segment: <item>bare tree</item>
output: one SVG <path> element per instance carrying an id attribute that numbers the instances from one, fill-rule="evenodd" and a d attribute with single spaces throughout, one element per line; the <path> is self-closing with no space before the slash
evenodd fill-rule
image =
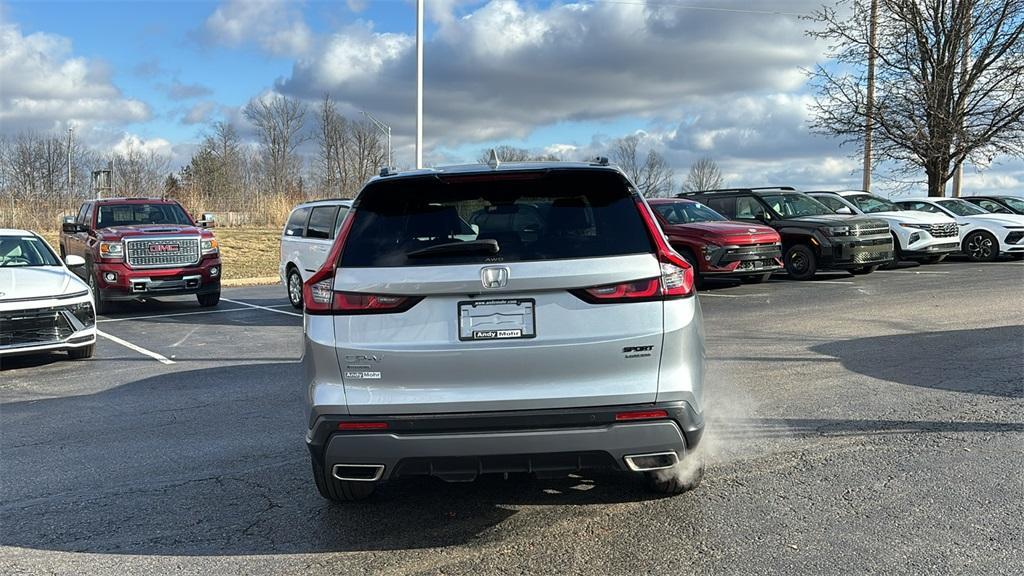
<path id="1" fill-rule="evenodd" d="M 816 28 L 809 35 L 830 42 L 830 62 L 820 64 L 809 74 L 817 92 L 812 129 L 820 133 L 838 136 L 862 152 L 867 118 L 874 124 L 872 153 L 875 162 L 892 162 L 907 173 L 923 169 L 927 177 L 929 196 L 941 196 L 957 165 L 965 161 L 987 166 L 997 154 L 1024 155 L 1024 0 L 879 0 L 876 43 L 870 42 L 870 12 L 867 0 L 843 0 L 835 7 L 823 7 L 810 17 Z M 876 65 L 874 106 L 868 107 L 866 64 L 870 53 L 875 55 Z"/>
<path id="2" fill-rule="evenodd" d="M 153 150 L 145 150 L 133 144 L 129 144 L 124 151 L 111 154 L 111 158 L 114 168 L 112 176 L 113 180 L 112 184 L 114 193 L 120 196 L 162 196 L 164 176 L 167 172 L 169 164 L 169 159 Z"/>
<path id="3" fill-rule="evenodd" d="M 559 161 L 563 160 L 559 156 L 552 154 L 537 154 L 531 153 L 528 149 L 516 147 L 509 145 L 501 145 L 494 148 L 499 162 L 525 162 L 548 161 Z M 481 151 L 477 159 L 478 163 L 484 164 L 489 162 L 492 148 L 488 148 Z"/>
<path id="4" fill-rule="evenodd" d="M 258 130 L 260 145 L 260 156 L 262 171 L 268 191 L 272 194 L 289 194 L 299 185 L 302 161 L 295 149 L 305 141 L 303 130 L 307 109 L 306 104 L 296 99 L 277 94 L 270 94 L 250 101 L 243 110 L 243 115 Z"/>
<path id="5" fill-rule="evenodd" d="M 645 158 L 641 160 L 639 151 L 640 139 L 636 134 L 617 139 L 614 143 L 610 155 L 612 162 L 620 167 L 637 187 L 641 194 L 647 197 L 666 197 L 672 192 L 674 172 L 661 155 L 653 150 L 649 150 Z"/>
<path id="6" fill-rule="evenodd" d="M 724 182 L 721 171 L 715 161 L 708 157 L 703 157 L 695 162 L 690 168 L 686 177 L 682 185 L 682 191 L 686 192 L 717 189 L 724 187 Z"/>

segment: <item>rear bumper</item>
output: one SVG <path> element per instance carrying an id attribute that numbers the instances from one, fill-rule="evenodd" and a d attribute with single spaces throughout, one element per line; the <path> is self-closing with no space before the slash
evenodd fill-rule
<path id="1" fill-rule="evenodd" d="M 313 458 L 330 469 L 337 465 L 383 465 L 381 480 L 408 475 L 433 475 L 449 480 L 471 480 L 481 473 L 500 472 L 554 472 L 607 467 L 629 471 L 624 458 L 631 455 L 674 452 L 679 459 L 699 444 L 704 426 L 703 418 L 684 401 L 663 404 L 564 410 L 549 410 L 443 415 L 389 416 L 320 416 L 308 433 L 307 442 Z M 620 411 L 664 409 L 669 418 L 631 422 L 615 422 L 615 414 Z M 337 426 L 342 422 L 387 422 L 387 431 L 340 432 Z"/>

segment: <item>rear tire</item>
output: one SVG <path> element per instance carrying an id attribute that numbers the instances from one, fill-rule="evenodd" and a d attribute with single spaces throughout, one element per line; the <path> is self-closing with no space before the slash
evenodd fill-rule
<path id="1" fill-rule="evenodd" d="M 660 494 L 669 495 L 676 495 L 693 490 L 700 485 L 705 471 L 705 459 L 702 449 L 687 456 L 673 468 L 659 471 L 646 472 L 647 486 L 650 491 Z M 698 459 L 693 463 L 691 459 Z"/>
<path id="2" fill-rule="evenodd" d="M 302 289 L 303 283 L 301 276 L 296 268 L 290 267 L 287 273 L 287 290 L 290 304 L 296 309 L 303 309 L 303 296 Z"/>
<path id="3" fill-rule="evenodd" d="M 931 256 L 920 259 L 923 264 L 936 264 L 941 262 L 945 259 L 947 255 L 943 254 L 944 255 Z"/>
<path id="4" fill-rule="evenodd" d="M 340 481 L 335 478 L 311 457 L 312 472 L 317 489 L 322 497 L 333 502 L 346 502 L 363 500 L 369 498 L 375 491 L 378 482 L 366 482 Z"/>
<path id="5" fill-rule="evenodd" d="M 67 353 L 70 359 L 75 360 L 87 359 L 92 357 L 94 352 L 94 345 L 89 345 L 84 347 L 67 349 Z"/>
<path id="6" fill-rule="evenodd" d="M 206 294 L 198 294 L 197 299 L 201 307 L 213 307 L 218 305 L 221 293 L 218 289 L 218 291 Z"/>
<path id="7" fill-rule="evenodd" d="M 766 273 L 764 274 L 758 275 L 742 276 L 740 279 L 742 283 L 749 284 L 758 284 L 762 283 L 766 281 L 771 277 L 771 273 Z"/>
<path id="8" fill-rule="evenodd" d="M 968 235 L 964 240 L 962 246 L 962 251 L 971 261 L 978 262 L 988 262 L 995 261 L 999 254 L 999 244 L 995 237 L 990 233 L 983 231 L 975 231 Z"/>
<path id="9" fill-rule="evenodd" d="M 851 274 L 856 275 L 864 275 L 869 274 L 877 270 L 879 266 L 877 264 L 872 266 L 868 266 L 854 269 L 850 270 Z"/>
<path id="10" fill-rule="evenodd" d="M 803 244 L 797 244 L 790 247 L 786 252 L 784 256 L 784 263 L 786 270 L 790 277 L 796 280 L 808 280 L 814 277 L 817 265 L 814 251 L 809 247 Z"/>

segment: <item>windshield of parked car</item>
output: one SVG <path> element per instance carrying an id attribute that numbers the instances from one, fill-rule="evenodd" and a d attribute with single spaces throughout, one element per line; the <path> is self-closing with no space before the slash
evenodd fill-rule
<path id="1" fill-rule="evenodd" d="M 793 217 L 823 215 L 828 215 L 833 214 L 833 211 L 823 204 L 807 195 L 796 193 L 786 193 L 782 194 L 766 194 L 761 197 L 776 213 L 783 217 Z"/>
<path id="2" fill-rule="evenodd" d="M 97 220 L 97 228 L 102 228 L 118 226 L 145 225 L 193 225 L 186 212 L 178 204 L 148 203 L 127 203 L 125 204 L 106 204 L 100 205 Z"/>
<path id="3" fill-rule="evenodd" d="M 420 266 L 468 263 L 508 262 L 613 256 L 651 252 L 651 243 L 627 182 L 619 175 L 609 171 L 563 170 L 547 172 L 453 175 L 395 179 L 371 184 L 361 194 L 342 257 L 342 267 Z"/>
<path id="4" fill-rule="evenodd" d="M 897 211 L 903 210 L 894 203 L 886 199 L 880 197 L 867 194 L 860 194 L 846 197 L 849 200 L 853 200 L 860 210 L 866 213 Z"/>
<path id="5" fill-rule="evenodd" d="M 56 256 L 43 241 L 38 238 L 30 236 L 0 236 L 0 267 L 28 267 L 61 266 Z"/>
<path id="6" fill-rule="evenodd" d="M 687 224 L 696 222 L 723 221 L 727 220 L 725 217 L 704 205 L 697 202 L 677 202 L 675 203 L 660 203 L 652 205 L 652 208 L 660 214 L 671 225 Z"/>
<path id="7" fill-rule="evenodd" d="M 945 200 L 940 200 L 936 201 L 937 204 L 955 214 L 961 216 L 988 214 L 989 212 L 968 202 L 957 199 L 949 199 Z"/>
<path id="8" fill-rule="evenodd" d="M 1019 213 L 1024 213 L 1024 199 L 1018 198 L 1014 198 L 1006 197 L 1001 199 L 1005 204 L 1014 210 Z"/>

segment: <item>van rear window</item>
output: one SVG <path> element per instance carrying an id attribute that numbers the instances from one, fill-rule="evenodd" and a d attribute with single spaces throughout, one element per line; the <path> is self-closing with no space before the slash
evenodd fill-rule
<path id="1" fill-rule="evenodd" d="M 530 261 L 603 257 L 652 252 L 652 247 L 643 222 L 635 206 L 628 183 L 620 175 L 609 171 L 564 169 L 536 172 L 428 176 L 377 181 L 369 185 L 361 194 L 356 205 L 353 224 L 342 254 L 341 267 L 382 267 Z"/>

